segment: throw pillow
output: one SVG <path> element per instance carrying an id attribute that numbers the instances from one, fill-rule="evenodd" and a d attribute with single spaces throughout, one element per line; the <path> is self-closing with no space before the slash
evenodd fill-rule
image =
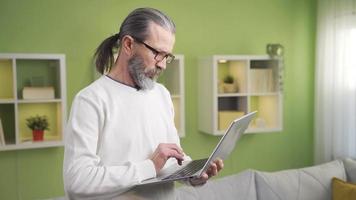
<path id="1" fill-rule="evenodd" d="M 332 193 L 333 199 L 334 200 L 355 200 L 356 198 L 356 184 L 349 183 L 342 180 L 334 177 L 332 180 L 332 189 L 333 195 Z"/>

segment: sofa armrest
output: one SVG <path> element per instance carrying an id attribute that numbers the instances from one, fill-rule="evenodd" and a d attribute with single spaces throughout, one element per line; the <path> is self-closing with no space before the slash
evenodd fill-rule
<path id="1" fill-rule="evenodd" d="M 354 183 L 356 183 L 356 160 L 355 160 L 348 158 L 346 159 L 344 159 L 343 162 L 345 169 L 347 177 L 347 181 Z"/>

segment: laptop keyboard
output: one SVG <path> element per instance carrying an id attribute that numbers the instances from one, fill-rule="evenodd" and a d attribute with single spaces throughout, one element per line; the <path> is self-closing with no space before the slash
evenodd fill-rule
<path id="1" fill-rule="evenodd" d="M 185 177 L 190 176 L 194 174 L 198 171 L 202 169 L 205 164 L 207 160 L 207 157 L 206 159 L 202 159 L 196 160 L 191 161 L 190 163 L 181 169 L 166 177 L 161 180 L 172 179 L 181 177 Z"/>

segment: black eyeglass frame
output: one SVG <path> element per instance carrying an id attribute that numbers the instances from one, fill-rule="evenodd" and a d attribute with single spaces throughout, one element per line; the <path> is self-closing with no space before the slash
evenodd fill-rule
<path id="1" fill-rule="evenodd" d="M 168 64 L 172 62 L 175 58 L 175 56 L 173 54 L 164 52 L 163 51 L 159 51 L 151 46 L 144 42 L 143 41 L 131 36 L 133 39 L 142 44 L 148 49 L 152 51 L 154 55 L 154 59 L 158 62 L 160 62 L 164 59 L 166 59 L 166 63 L 168 63 Z M 162 56 L 158 58 L 159 55 L 161 55 Z"/>

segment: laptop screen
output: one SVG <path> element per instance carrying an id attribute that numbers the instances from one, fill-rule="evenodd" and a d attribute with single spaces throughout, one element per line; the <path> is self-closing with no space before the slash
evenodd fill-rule
<path id="1" fill-rule="evenodd" d="M 204 171 L 208 168 L 210 163 L 218 158 L 225 160 L 231 153 L 234 149 L 236 145 L 237 141 L 243 134 L 248 127 L 249 124 L 255 115 L 256 115 L 257 111 L 255 111 L 243 116 L 240 118 L 233 121 L 223 136 L 220 140 L 218 144 L 215 148 L 213 152 L 210 156 L 207 163 L 202 171 Z"/>

